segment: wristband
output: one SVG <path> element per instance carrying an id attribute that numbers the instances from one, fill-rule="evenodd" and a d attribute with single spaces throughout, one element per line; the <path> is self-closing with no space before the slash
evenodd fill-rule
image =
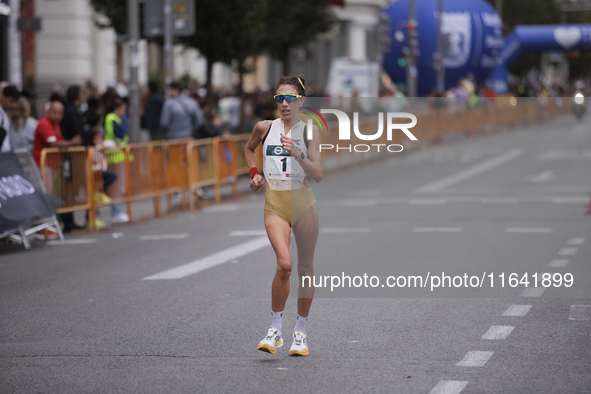
<path id="1" fill-rule="evenodd" d="M 261 175 L 260 174 L 260 173 L 257 167 L 254 167 L 250 169 L 250 175 L 251 179 L 257 174 Z"/>

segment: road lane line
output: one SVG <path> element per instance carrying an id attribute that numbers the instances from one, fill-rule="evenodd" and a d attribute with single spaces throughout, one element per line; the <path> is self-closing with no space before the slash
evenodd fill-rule
<path id="1" fill-rule="evenodd" d="M 572 238 L 567 241 L 568 246 L 569 245 L 581 245 L 585 242 L 585 238 Z"/>
<path id="2" fill-rule="evenodd" d="M 570 308 L 569 316 L 569 320 L 578 321 L 580 321 L 591 320 L 591 305 L 571 305 Z"/>
<path id="3" fill-rule="evenodd" d="M 412 205 L 444 205 L 448 203 L 447 199 L 410 199 L 409 202 Z"/>
<path id="4" fill-rule="evenodd" d="M 321 228 L 320 231 L 322 233 L 365 233 L 369 232 L 369 228 Z"/>
<path id="5" fill-rule="evenodd" d="M 367 206 L 373 206 L 377 205 L 377 200 L 373 199 L 369 199 L 357 200 L 351 199 L 349 200 L 345 200 L 341 201 L 339 205 L 342 206 L 346 207 Z"/>
<path id="6" fill-rule="evenodd" d="M 450 232 L 448 233 L 455 232 L 461 232 L 463 228 L 455 227 L 416 227 L 418 228 L 413 228 L 412 232 L 424 233 L 435 232 Z"/>
<path id="7" fill-rule="evenodd" d="M 491 326 L 487 332 L 483 335 L 482 339 L 489 340 L 502 340 L 506 339 L 511 332 L 512 332 L 515 327 L 513 326 Z"/>
<path id="8" fill-rule="evenodd" d="M 248 241 L 234 246 L 200 259 L 194 261 L 153 275 L 143 278 L 144 280 L 179 279 L 205 270 L 238 258 L 266 247 L 270 246 L 269 239 L 265 236 Z"/>
<path id="9" fill-rule="evenodd" d="M 546 289 L 542 287 L 535 287 L 533 288 L 528 288 L 524 290 L 521 294 L 521 297 L 540 297 Z"/>
<path id="10" fill-rule="evenodd" d="M 578 250 L 578 248 L 570 247 L 564 247 L 566 248 L 562 248 L 558 253 L 559 256 L 571 256 L 575 255 Z"/>
<path id="11" fill-rule="evenodd" d="M 508 228 L 507 231 L 509 233 L 553 233 L 555 230 L 552 228 Z"/>
<path id="12" fill-rule="evenodd" d="M 266 235 L 266 230 L 245 230 L 243 231 L 233 231 L 229 233 L 229 236 L 233 237 L 244 236 L 261 236 Z"/>
<path id="13" fill-rule="evenodd" d="M 481 204 L 515 204 L 519 202 L 519 199 L 515 198 L 487 198 L 480 200 Z"/>
<path id="14" fill-rule="evenodd" d="M 459 394 L 465 388 L 469 381 L 445 381 L 441 380 L 428 394 Z"/>
<path id="15" fill-rule="evenodd" d="M 182 234 L 172 234 L 152 235 L 148 235 L 140 236 L 139 239 L 141 241 L 165 240 L 176 239 L 184 239 L 189 237 L 189 234 L 185 233 L 180 233 Z"/>
<path id="16" fill-rule="evenodd" d="M 569 260 L 559 259 L 555 259 L 557 260 L 553 260 L 546 266 L 550 267 L 557 268 L 562 268 L 566 266 L 569 262 Z"/>
<path id="17" fill-rule="evenodd" d="M 589 198 L 587 197 L 579 197 L 575 196 L 571 197 L 565 197 L 567 196 L 563 197 L 556 197 L 551 199 L 551 202 L 557 204 L 584 204 L 588 203 Z"/>
<path id="18" fill-rule="evenodd" d="M 528 313 L 532 306 L 533 305 L 510 305 L 508 309 L 503 313 L 503 316 L 524 316 Z"/>
<path id="19" fill-rule="evenodd" d="M 493 354 L 495 352 L 489 351 L 469 351 L 465 356 L 460 362 L 456 363 L 456 366 L 477 367 L 483 367 Z"/>
<path id="20" fill-rule="evenodd" d="M 202 212 L 206 213 L 227 212 L 233 211 L 237 211 L 239 208 L 237 204 L 224 204 L 220 205 L 216 205 L 209 207 L 207 207 L 203 208 Z"/>
<path id="21" fill-rule="evenodd" d="M 425 185 L 414 190 L 415 193 L 434 193 L 449 186 L 456 184 L 473 177 L 479 174 L 492 169 L 496 167 L 512 160 L 520 156 L 525 152 L 521 149 L 514 149 L 502 155 L 485 161 L 448 177 L 432 183 Z"/>
<path id="22" fill-rule="evenodd" d="M 68 239 L 63 241 L 59 240 L 54 240 L 48 241 L 44 244 L 51 246 L 68 245 L 88 244 L 95 243 L 97 239 L 91 238 L 83 238 L 81 239 Z"/>

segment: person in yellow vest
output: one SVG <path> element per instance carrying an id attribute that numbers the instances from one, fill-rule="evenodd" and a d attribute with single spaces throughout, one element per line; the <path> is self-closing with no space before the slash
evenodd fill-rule
<path id="1" fill-rule="evenodd" d="M 108 164 L 117 175 L 118 182 L 114 186 L 113 195 L 114 199 L 125 196 L 125 156 L 122 148 L 128 144 L 129 140 L 128 132 L 127 105 L 122 99 L 118 98 L 112 102 L 111 108 L 107 108 L 107 114 L 105 118 L 105 132 L 104 141 L 113 141 L 117 144 L 118 148 L 106 150 Z M 129 221 L 129 216 L 123 210 L 123 205 L 119 203 L 111 205 L 111 221 L 118 223 L 125 223 Z"/>

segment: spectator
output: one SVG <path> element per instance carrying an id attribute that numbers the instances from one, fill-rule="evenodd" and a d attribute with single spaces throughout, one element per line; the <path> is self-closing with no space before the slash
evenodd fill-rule
<path id="1" fill-rule="evenodd" d="M 80 86 L 76 85 L 72 85 L 67 89 L 66 98 L 64 105 L 64 115 L 60 123 L 60 127 L 64 140 L 70 140 L 77 135 L 81 135 L 84 126 L 84 122 L 82 117 L 79 113 L 77 108 L 80 103 Z"/>
<path id="2" fill-rule="evenodd" d="M 94 116 L 90 119 L 94 122 L 89 137 L 90 144 L 94 147 L 92 162 L 92 170 L 95 172 L 101 172 L 103 183 L 103 192 L 97 190 L 94 197 L 96 201 L 102 204 L 111 204 L 111 198 L 105 194 L 110 186 L 117 178 L 117 174 L 111 171 L 108 171 L 108 165 L 104 150 L 107 148 L 112 148 L 116 146 L 113 141 L 104 141 L 100 127 L 101 117 L 95 118 Z M 107 227 L 105 223 L 97 218 L 95 222 L 95 228 L 101 230 Z"/>
<path id="3" fill-rule="evenodd" d="M 54 101 L 50 103 L 45 115 L 38 123 L 35 132 L 33 147 L 33 156 L 36 162 L 37 166 L 40 166 L 40 161 L 41 151 L 46 148 L 53 147 L 67 147 L 80 145 L 81 141 L 80 136 L 76 136 L 69 141 L 65 141 L 61 133 L 60 122 L 63 116 L 64 108 L 62 103 L 58 101 Z"/>
<path id="4" fill-rule="evenodd" d="M 48 107 L 43 118 L 38 123 L 35 132 L 33 147 L 33 156 L 36 162 L 37 166 L 40 166 L 41 153 L 43 149 L 51 147 L 66 147 L 80 145 L 81 140 L 79 135 L 66 142 L 61 134 L 60 123 L 63 116 L 64 109 L 63 104 L 59 101 L 54 101 L 49 103 Z M 61 177 L 53 175 L 59 173 L 57 168 L 48 167 L 45 173 L 45 184 L 50 194 L 53 194 L 53 189 L 59 188 Z M 64 232 L 82 228 L 74 223 L 73 216 L 61 214 L 61 218 L 64 225 Z M 57 234 L 50 232 L 50 237 L 55 238 Z"/>
<path id="5" fill-rule="evenodd" d="M 26 149 L 30 152 L 32 152 L 35 131 L 38 123 L 36 119 L 30 116 L 31 112 L 31 108 L 28 100 L 22 95 L 18 100 L 16 107 L 10 112 L 10 128 L 9 132 L 10 140 L 10 144 L 12 149 L 22 148 Z"/>
<path id="6" fill-rule="evenodd" d="M 177 82 L 172 82 L 169 86 L 168 90 L 170 98 L 165 101 L 163 107 L 160 122 L 161 126 L 166 129 L 166 139 L 176 139 L 191 138 L 204 123 L 203 115 L 198 103 L 194 100 L 186 96 L 180 94 L 181 90 L 181 85 Z"/>
<path id="7" fill-rule="evenodd" d="M 113 141 L 119 147 L 125 147 L 129 141 L 128 130 L 128 122 L 126 113 L 127 109 L 127 104 L 120 98 L 116 98 L 112 105 L 112 111 L 107 114 L 105 120 L 105 141 Z M 113 149 L 106 152 L 108 161 L 114 168 L 117 176 L 120 180 L 118 183 L 119 189 L 117 190 L 118 194 L 126 192 L 120 189 L 125 188 L 125 170 L 124 166 L 125 158 L 124 153 L 119 149 Z M 111 222 L 124 223 L 129 222 L 129 216 L 123 212 L 123 207 L 121 203 L 111 205 Z"/>
<path id="8" fill-rule="evenodd" d="M 160 120 L 164 101 L 163 97 L 158 92 L 158 84 L 154 81 L 148 82 L 149 96 L 145 109 L 144 119 L 143 119 L 145 128 L 149 130 L 151 140 L 153 141 L 165 139 L 165 133 L 160 124 Z"/>
<path id="9" fill-rule="evenodd" d="M 82 136 L 84 121 L 78 110 L 81 99 L 81 87 L 78 85 L 70 85 L 66 92 L 66 99 L 64 103 L 64 114 L 60 123 L 60 127 L 62 135 L 65 141 L 69 141 L 76 136 Z M 72 211 L 61 215 L 64 226 L 64 231 L 68 232 L 72 230 L 79 230 L 84 229 L 74 223 Z"/>
<path id="10" fill-rule="evenodd" d="M 15 107 L 20 96 L 18 89 L 14 85 L 10 85 L 3 88 L 0 97 L 0 140 L 1 152 L 6 152 L 11 150 L 10 139 L 8 134 L 10 129 L 10 121 L 6 112 L 10 111 Z"/>

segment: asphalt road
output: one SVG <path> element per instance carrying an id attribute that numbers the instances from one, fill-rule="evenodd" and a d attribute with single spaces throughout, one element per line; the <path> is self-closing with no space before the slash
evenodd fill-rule
<path id="1" fill-rule="evenodd" d="M 13 245 L 0 248 L 0 393 L 196 393 L 366 393 L 591 393 L 591 217 L 587 213 L 591 188 L 591 123 L 578 124 L 568 116 L 516 130 L 427 149 L 330 175 L 312 187 L 319 205 L 321 231 L 314 261 L 316 276 L 375 276 L 381 281 L 377 287 L 318 288 L 307 327 L 310 357 L 288 358 L 289 341 L 274 356 L 254 350 L 270 324 L 270 285 L 274 270 L 274 253 L 265 240 L 262 214 L 263 194 L 246 194 L 238 201 L 118 229 L 114 233 L 68 235 L 66 244 L 35 241 L 30 252 Z M 446 275 L 479 279 L 484 286 L 432 287 L 434 276 Z M 429 285 L 421 289 L 383 286 L 388 276 L 404 277 L 419 276 Z M 289 339 L 296 312 L 293 292 L 286 306 L 283 331 Z M 511 273 L 519 274 L 514 287 L 508 282 Z M 554 274 L 544 282 L 543 273 Z"/>

